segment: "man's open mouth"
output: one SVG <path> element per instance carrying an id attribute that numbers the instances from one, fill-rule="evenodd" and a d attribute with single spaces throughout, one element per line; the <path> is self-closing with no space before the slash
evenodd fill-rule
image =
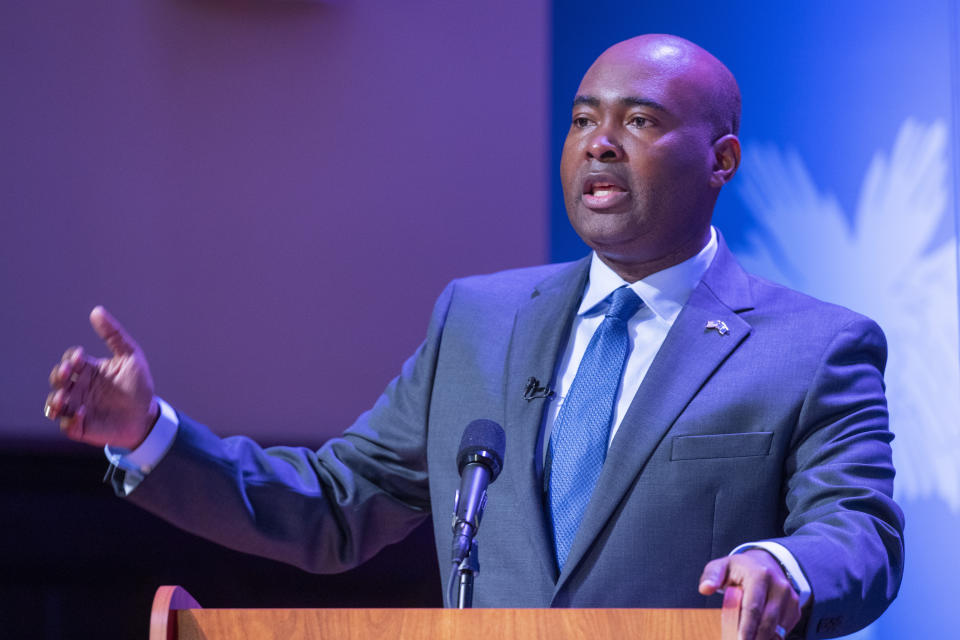
<path id="1" fill-rule="evenodd" d="M 607 176 L 598 176 L 587 179 L 584 183 L 582 198 L 583 203 L 590 209 L 607 209 L 618 205 L 629 197 L 629 191 L 619 181 Z"/>

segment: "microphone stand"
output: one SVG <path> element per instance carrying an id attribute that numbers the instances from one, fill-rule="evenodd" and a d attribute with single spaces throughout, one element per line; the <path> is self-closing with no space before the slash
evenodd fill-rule
<path id="1" fill-rule="evenodd" d="M 474 580 L 476 575 L 480 570 L 478 558 L 478 544 L 476 540 L 472 540 L 469 554 L 462 561 L 457 569 L 459 576 L 458 585 L 457 608 L 462 609 L 472 608 Z"/>

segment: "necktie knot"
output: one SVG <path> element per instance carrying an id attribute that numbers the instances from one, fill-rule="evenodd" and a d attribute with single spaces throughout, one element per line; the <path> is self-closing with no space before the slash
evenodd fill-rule
<path id="1" fill-rule="evenodd" d="M 611 302 L 606 313 L 606 317 L 613 317 L 626 322 L 633 316 L 643 303 L 639 297 L 633 290 L 626 286 L 622 286 L 614 291 L 611 295 Z"/>

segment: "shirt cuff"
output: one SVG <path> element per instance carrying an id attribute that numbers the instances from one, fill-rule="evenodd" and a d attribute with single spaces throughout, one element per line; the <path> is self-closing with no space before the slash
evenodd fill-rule
<path id="1" fill-rule="evenodd" d="M 105 445 L 104 452 L 111 466 L 107 473 L 112 478 L 117 469 L 123 471 L 122 495 L 129 495 L 163 458 L 172 445 L 177 434 L 179 420 L 175 410 L 164 400 L 157 398 L 161 413 L 149 434 L 137 448 L 131 451 L 124 448 Z"/>
<path id="2" fill-rule="evenodd" d="M 742 544 L 733 549 L 729 555 L 739 554 L 752 549 L 761 549 L 771 554 L 779 564 L 798 595 L 800 608 L 807 605 L 811 598 L 812 592 L 809 582 L 792 553 L 785 546 L 773 541 L 760 541 Z"/>

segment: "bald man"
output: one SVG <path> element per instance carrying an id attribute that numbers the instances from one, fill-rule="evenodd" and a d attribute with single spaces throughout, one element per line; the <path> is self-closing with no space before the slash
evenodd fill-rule
<path id="1" fill-rule="evenodd" d="M 646 35 L 612 46 L 590 67 L 577 92 L 560 168 L 570 223 L 593 251 L 581 261 L 456 280 L 445 289 L 435 307 L 425 341 L 369 413 L 317 452 L 285 448 L 263 449 L 244 437 L 221 439 L 155 396 L 145 356 L 125 330 L 101 307 L 90 318 L 114 356 L 99 361 L 72 347 L 53 371 L 46 412 L 71 438 L 103 446 L 119 470 L 114 485 L 128 499 L 188 530 L 240 550 L 272 557 L 315 571 L 337 571 L 356 565 L 403 536 L 432 512 L 441 566 L 448 564 L 449 517 L 459 479 L 455 458 L 463 426 L 480 417 L 503 423 L 508 449 L 501 477 L 492 487 L 479 541 L 483 571 L 476 584 L 475 605 L 489 607 L 719 607 L 718 589 L 742 586 L 741 638 L 830 637 L 854 631 L 878 617 L 895 595 L 903 572 L 902 513 L 891 498 L 893 477 L 882 376 L 886 343 L 877 325 L 863 317 L 748 275 L 739 267 L 710 221 L 716 197 L 739 167 L 740 95 L 731 72 L 705 50 L 676 36 Z"/>

